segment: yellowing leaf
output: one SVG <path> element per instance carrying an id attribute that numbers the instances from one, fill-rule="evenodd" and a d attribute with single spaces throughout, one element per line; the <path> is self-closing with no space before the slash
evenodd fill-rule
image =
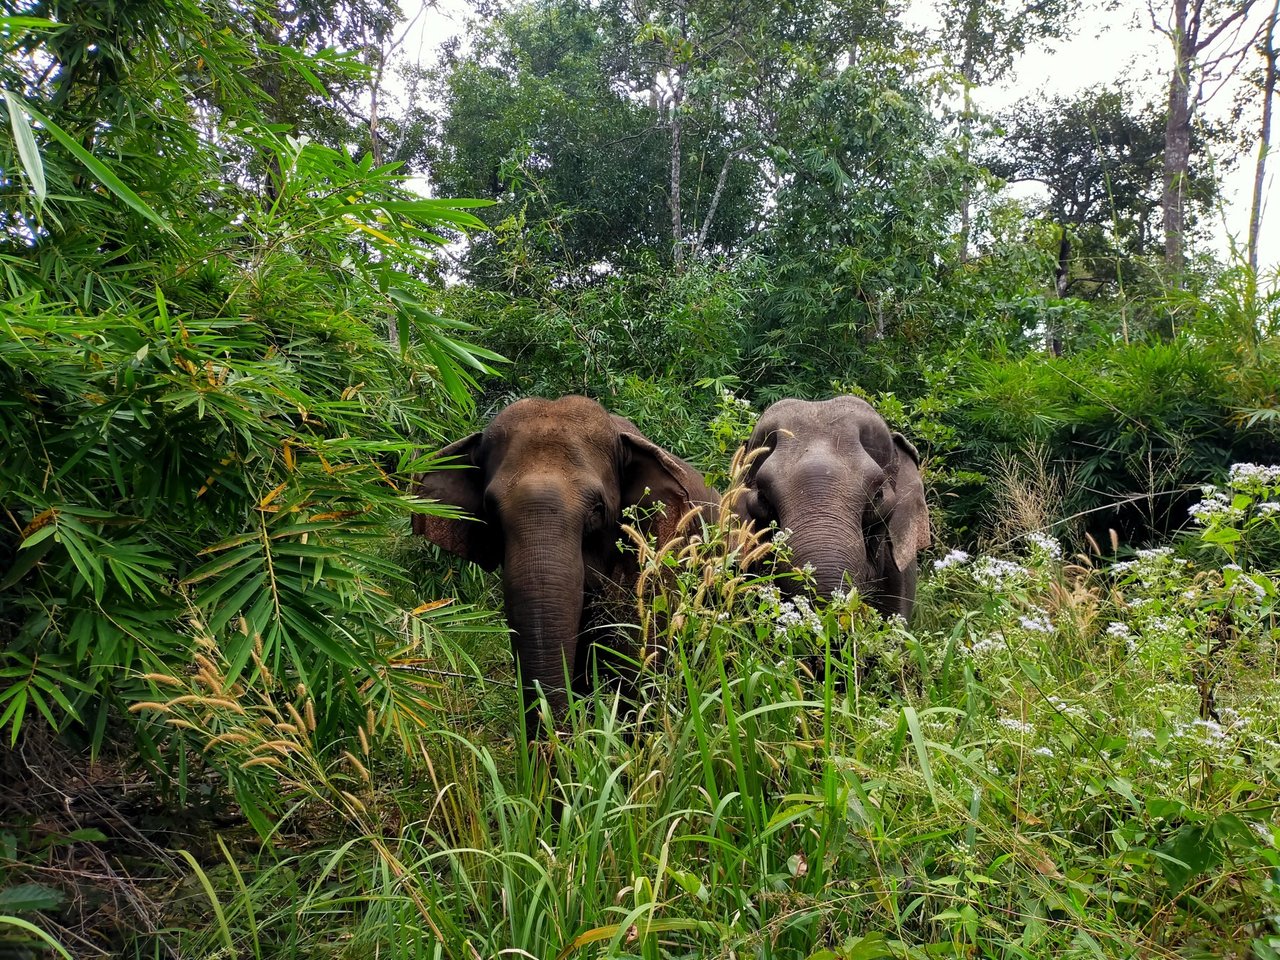
<path id="1" fill-rule="evenodd" d="M 34 533 L 38 531 L 56 517 L 57 513 L 56 509 L 52 508 L 48 508 L 33 518 L 31 522 L 21 531 L 20 538 L 24 540 Z"/>
<path id="2" fill-rule="evenodd" d="M 264 498 L 259 501 L 259 510 L 265 510 L 268 506 L 285 488 L 288 484 L 287 481 L 280 484 L 267 494 Z"/>
<path id="3" fill-rule="evenodd" d="M 424 603 L 415 608 L 411 613 L 414 615 L 419 615 L 452 604 L 455 598 L 444 598 Z"/>
<path id="4" fill-rule="evenodd" d="M 378 239 L 391 246 L 399 246 L 396 240 L 385 233 L 374 228 L 348 215 L 343 218 L 357 229 Z"/>

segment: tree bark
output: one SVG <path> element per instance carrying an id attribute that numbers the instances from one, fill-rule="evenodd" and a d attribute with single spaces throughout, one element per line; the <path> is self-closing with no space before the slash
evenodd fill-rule
<path id="1" fill-rule="evenodd" d="M 1071 242 L 1068 228 L 1065 223 L 1060 226 L 1060 238 L 1055 276 L 1055 294 L 1059 300 L 1065 298 L 1070 284 L 1070 266 Z M 1063 351 L 1063 330 L 1057 329 L 1050 323 L 1046 329 L 1046 349 L 1054 356 L 1061 356 Z"/>
<path id="2" fill-rule="evenodd" d="M 685 258 L 681 193 L 682 129 L 681 112 L 685 91 L 684 86 L 687 68 L 683 63 L 677 63 L 674 51 L 668 52 L 672 86 L 671 113 L 671 194 L 670 198 L 671 214 L 673 262 L 677 272 L 682 271 Z M 678 0 L 678 19 L 681 38 L 687 41 L 688 27 L 685 5 Z"/>
<path id="3" fill-rule="evenodd" d="M 1277 54 L 1274 37 L 1277 20 L 1280 16 L 1280 0 L 1276 0 L 1269 17 L 1263 51 L 1266 72 L 1264 80 L 1261 127 L 1248 232 L 1247 255 L 1250 268 L 1256 274 L 1258 267 L 1258 237 L 1260 233 L 1262 196 L 1265 178 L 1266 162 L 1269 153 L 1272 107 L 1277 77 Z"/>
<path id="4" fill-rule="evenodd" d="M 679 113 L 682 97 L 678 87 L 672 99 L 671 116 L 671 173 L 670 196 L 673 260 L 678 271 L 682 268 L 684 259 L 681 196 L 681 122 Z"/>
<path id="5" fill-rule="evenodd" d="M 1185 265 L 1185 236 L 1192 121 L 1196 110 L 1206 98 L 1205 83 L 1209 79 L 1219 83 L 1236 70 L 1245 53 L 1258 38 L 1259 30 L 1248 36 L 1240 36 L 1255 0 L 1238 0 L 1216 9 L 1205 0 L 1172 0 L 1173 23 L 1169 30 L 1156 26 L 1169 37 L 1174 46 L 1174 62 L 1169 81 L 1169 98 L 1166 125 L 1162 205 L 1165 231 L 1165 261 L 1173 283 L 1180 286 Z M 1215 13 L 1223 14 L 1216 22 L 1205 21 Z"/>
<path id="6" fill-rule="evenodd" d="M 1190 99 L 1189 71 L 1194 51 L 1194 38 L 1188 35 L 1188 0 L 1173 0 L 1175 22 L 1172 37 L 1175 53 L 1173 67 L 1170 74 L 1165 140 L 1162 206 L 1164 217 L 1165 245 L 1165 261 L 1175 284 L 1180 285 L 1185 262 L 1185 190 L 1189 168 L 1192 106 Z"/>
<path id="7" fill-rule="evenodd" d="M 736 158 L 738 151 L 733 149 L 726 156 L 720 171 L 707 213 L 700 227 L 691 255 L 696 258 L 703 250 L 713 222 L 724 189 L 731 163 Z"/>
<path id="8" fill-rule="evenodd" d="M 964 52 L 961 67 L 961 77 L 963 85 L 963 102 L 960 126 L 962 159 L 966 167 L 970 164 L 972 132 L 972 91 L 975 84 L 976 70 L 976 34 L 978 26 L 978 2 L 971 2 L 966 19 L 964 34 Z M 971 221 L 972 193 L 967 176 L 962 185 L 962 194 L 960 208 L 960 262 L 968 262 L 971 234 Z"/>

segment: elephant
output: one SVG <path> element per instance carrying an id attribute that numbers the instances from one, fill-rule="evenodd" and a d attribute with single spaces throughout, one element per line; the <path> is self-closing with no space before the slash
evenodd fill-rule
<path id="1" fill-rule="evenodd" d="M 763 448 L 749 464 L 744 491 L 733 507 L 741 518 L 763 528 L 772 522 L 789 531 L 787 540 L 795 567 L 811 566 L 817 591 L 826 598 L 851 583 L 871 605 L 885 615 L 899 614 L 909 620 L 914 600 L 918 572 L 917 553 L 930 544 L 929 520 L 916 447 L 892 429 L 864 399 L 845 395 L 822 401 L 783 399 L 764 410 L 747 445 L 748 452 Z"/>
<path id="2" fill-rule="evenodd" d="M 598 402 L 579 395 L 555 399 L 525 398 L 506 406 L 480 431 L 445 447 L 437 456 L 455 460 L 461 468 L 432 470 L 415 478 L 415 494 L 459 508 L 470 516 L 459 519 L 416 513 L 411 528 L 446 550 L 491 571 L 501 566 L 505 611 L 521 681 L 527 739 L 538 740 L 537 684 L 558 722 L 567 709 L 566 674 L 575 693 L 586 693 L 598 658 L 591 654 L 611 632 L 594 624 L 608 622 L 606 600 L 634 590 L 640 572 L 636 554 L 618 549 L 624 508 L 638 505 L 641 529 L 664 545 L 680 534 L 682 518 L 697 508 L 700 515 L 718 507 L 719 497 L 690 464 L 650 441 L 629 421 L 606 411 Z M 606 657 L 604 662 L 627 687 L 631 670 Z"/>

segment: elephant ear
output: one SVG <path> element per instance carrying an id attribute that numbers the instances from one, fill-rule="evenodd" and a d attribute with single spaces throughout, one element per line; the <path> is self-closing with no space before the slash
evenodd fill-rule
<path id="1" fill-rule="evenodd" d="M 490 570 L 499 566 L 502 558 L 501 544 L 492 526 L 485 522 L 483 503 L 484 474 L 477 461 L 482 433 L 475 433 L 440 450 L 436 459 L 440 461 L 456 459 L 458 465 L 445 465 L 416 477 L 414 495 L 459 508 L 470 516 L 463 518 L 453 518 L 417 513 L 412 516 L 412 530 L 416 534 L 422 535 L 446 550 Z"/>
<path id="2" fill-rule="evenodd" d="M 620 485 L 621 506 L 638 505 L 643 513 L 650 514 L 647 532 L 652 533 L 661 546 L 678 536 L 680 520 L 691 510 L 701 506 L 705 519 L 712 519 L 706 509 L 719 503 L 719 494 L 707 487 L 702 475 L 691 465 L 644 437 L 629 421 L 615 415 L 614 420 L 619 429 L 622 457 Z M 652 512 L 660 501 L 664 505 L 660 511 Z"/>
<path id="3" fill-rule="evenodd" d="M 900 571 L 906 570 L 915 560 L 917 553 L 931 544 L 928 512 L 923 485 L 918 467 L 920 460 L 917 449 L 900 433 L 893 432 L 896 467 L 894 481 L 896 504 L 889 522 L 889 531 L 895 563 Z"/>
<path id="4" fill-rule="evenodd" d="M 766 525 L 777 518 L 769 504 L 762 498 L 758 490 L 757 477 L 760 468 L 776 448 L 778 434 L 784 429 L 780 427 L 769 427 L 762 420 L 757 424 L 745 446 L 738 452 L 744 456 L 764 447 L 764 452 L 758 453 L 749 465 L 743 480 L 744 492 L 734 501 L 733 510 L 743 521 L 753 521 Z"/>

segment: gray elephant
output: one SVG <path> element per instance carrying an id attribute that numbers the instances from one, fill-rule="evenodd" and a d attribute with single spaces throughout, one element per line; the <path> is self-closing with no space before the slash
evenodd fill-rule
<path id="1" fill-rule="evenodd" d="M 461 469 L 437 469 L 416 478 L 415 494 L 462 508 L 472 519 L 450 519 L 415 513 L 412 528 L 449 551 L 490 570 L 502 566 L 505 609 L 523 687 L 526 730 L 531 741 L 538 733 L 535 682 L 540 685 L 557 718 L 567 707 L 566 672 L 576 693 L 586 691 L 594 664 L 589 651 L 603 639 L 614 647 L 618 638 L 591 629 L 595 621 L 616 622 L 600 614 L 605 599 L 633 589 L 639 572 L 635 554 L 618 550 L 624 508 L 637 504 L 648 517 L 643 526 L 663 545 L 678 535 L 677 523 L 693 508 L 715 508 L 720 499 L 694 467 L 645 438 L 631 422 L 607 412 L 599 403 L 578 395 L 553 400 L 525 398 L 506 407 L 481 431 L 440 450 L 439 458 L 455 458 Z M 623 639 L 634 650 L 635 639 Z"/>
<path id="2" fill-rule="evenodd" d="M 763 411 L 746 449 L 765 448 L 751 464 L 745 482 L 747 490 L 734 507 L 739 516 L 762 527 L 774 522 L 790 532 L 788 541 L 796 567 L 812 566 L 817 589 L 824 597 L 851 584 L 881 613 L 911 616 L 918 572 L 917 553 L 930 544 L 929 522 L 917 451 L 901 434 L 891 431 L 882 417 L 866 402 L 850 395 L 823 401 L 781 400 Z"/>

